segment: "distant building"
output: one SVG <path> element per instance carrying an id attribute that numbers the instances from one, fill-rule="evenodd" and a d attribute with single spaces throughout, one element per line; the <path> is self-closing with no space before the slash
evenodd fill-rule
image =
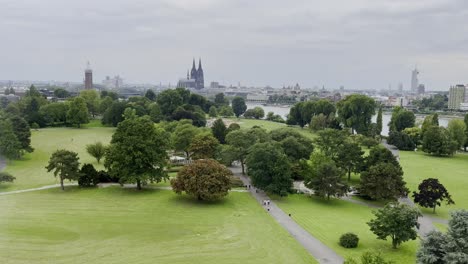
<path id="1" fill-rule="evenodd" d="M 220 86 L 218 82 L 211 82 L 210 84 L 210 88 L 215 89 L 220 88 Z"/>
<path id="2" fill-rule="evenodd" d="M 85 72 L 84 87 L 86 90 L 93 89 L 93 80 L 92 75 L 93 75 L 91 67 L 90 69 L 90 64 L 88 61 L 87 65 L 87 69 L 86 67 Z"/>
<path id="3" fill-rule="evenodd" d="M 195 66 L 195 60 L 193 60 L 193 65 L 189 75 L 189 72 L 187 72 L 187 78 L 185 79 L 180 79 L 178 83 L 178 87 L 189 88 L 193 88 L 199 90 L 204 88 L 204 74 L 201 63 L 201 58 L 199 61 L 198 70 Z"/>
<path id="4" fill-rule="evenodd" d="M 118 75 L 117 75 L 112 78 L 110 76 L 106 76 L 105 80 L 102 81 L 102 83 L 106 88 L 111 89 L 119 89 L 123 84 L 123 79 Z"/>
<path id="5" fill-rule="evenodd" d="M 412 72 L 411 83 L 411 92 L 415 93 L 417 92 L 418 84 L 419 86 L 418 76 L 419 72 L 416 67 Z"/>
<path id="6" fill-rule="evenodd" d="M 417 94 L 420 95 L 424 94 L 425 92 L 425 85 L 423 84 L 419 84 L 417 88 Z"/>
<path id="7" fill-rule="evenodd" d="M 455 86 L 450 87 L 449 92 L 449 94 L 448 109 L 457 110 L 461 109 L 460 108 L 461 103 L 464 103 L 465 101 L 466 89 L 465 85 L 460 84 Z"/>
<path id="8" fill-rule="evenodd" d="M 399 93 L 403 92 L 403 83 L 400 82 L 398 85 L 398 92 L 401 92 Z"/>

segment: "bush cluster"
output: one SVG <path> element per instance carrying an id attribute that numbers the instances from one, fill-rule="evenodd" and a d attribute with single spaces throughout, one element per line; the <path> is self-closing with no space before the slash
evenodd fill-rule
<path id="1" fill-rule="evenodd" d="M 345 233 L 340 237 L 340 241 L 339 242 L 342 247 L 347 248 L 356 248 L 358 245 L 359 239 L 357 235 L 353 233 Z"/>

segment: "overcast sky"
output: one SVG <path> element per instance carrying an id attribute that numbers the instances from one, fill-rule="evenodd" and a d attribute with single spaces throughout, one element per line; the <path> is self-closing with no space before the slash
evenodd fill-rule
<path id="1" fill-rule="evenodd" d="M 0 80 L 48 80 L 81 81 L 87 60 L 91 61 L 95 82 L 100 82 L 105 76 L 120 74 L 127 82 L 174 83 L 191 67 L 193 57 L 202 59 L 206 85 L 213 81 L 229 84 L 282 86 L 298 83 L 303 87 L 323 86 L 336 89 L 342 84 L 347 88 L 377 89 L 386 88 L 391 84 L 395 90 L 400 81 L 409 90 L 411 70 L 417 65 L 420 70 L 420 80 L 429 90 L 446 90 L 452 84 L 468 82 L 468 0 L 325 0 L 321 1 L 307 0 L 128 0 L 0 0 Z"/>

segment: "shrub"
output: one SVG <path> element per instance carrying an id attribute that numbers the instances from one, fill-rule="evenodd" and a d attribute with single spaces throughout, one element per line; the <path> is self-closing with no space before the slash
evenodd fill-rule
<path id="1" fill-rule="evenodd" d="M 78 179 L 78 185 L 81 187 L 89 187 L 96 186 L 96 185 L 99 181 L 99 176 L 93 165 L 89 164 L 84 164 L 81 169 L 80 171 L 80 175 Z"/>
<path id="2" fill-rule="evenodd" d="M 10 174 L 6 172 L 0 172 L 0 182 L 13 182 L 16 178 Z"/>
<path id="3" fill-rule="evenodd" d="M 357 235 L 353 233 L 345 233 L 340 237 L 340 241 L 339 242 L 342 247 L 347 248 L 356 248 L 358 245 L 359 239 Z"/>

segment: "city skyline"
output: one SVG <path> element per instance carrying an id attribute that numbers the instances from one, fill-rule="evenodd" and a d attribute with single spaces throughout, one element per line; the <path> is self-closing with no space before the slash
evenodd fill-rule
<path id="1" fill-rule="evenodd" d="M 7 12 L 0 19 L 0 28 L 11 41 L 5 41 L 0 52 L 3 62 L 0 66 L 0 80 L 36 80 L 81 81 L 83 66 L 87 60 L 92 62 L 94 79 L 99 81 L 110 75 L 121 75 L 130 83 L 176 83 L 186 70 L 186 61 L 194 56 L 204 58 L 205 86 L 214 81 L 227 85 L 241 83 L 250 86 L 271 86 L 278 87 L 300 83 L 302 87 L 320 87 L 339 88 L 342 84 L 347 89 L 382 89 L 393 83 L 394 88 L 402 81 L 405 90 L 410 90 L 411 73 L 416 63 L 421 73 L 420 82 L 425 84 L 427 90 L 448 90 L 451 85 L 468 83 L 468 61 L 464 22 L 468 3 L 456 0 L 444 1 L 349 1 L 340 4 L 315 1 L 297 1 L 293 3 L 278 1 L 216 1 L 208 0 L 140 1 L 135 4 L 129 1 L 79 1 L 68 3 L 55 0 L 21 2 L 6 0 L 3 5 Z M 270 12 L 261 12 L 267 8 Z"/>

